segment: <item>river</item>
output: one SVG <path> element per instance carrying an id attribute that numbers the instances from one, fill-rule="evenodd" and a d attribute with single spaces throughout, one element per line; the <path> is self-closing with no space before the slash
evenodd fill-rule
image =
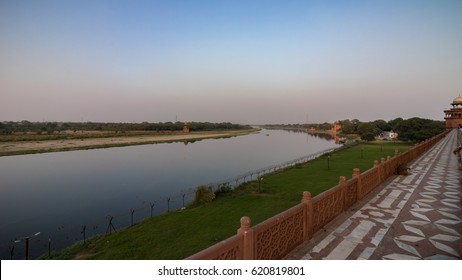
<path id="1" fill-rule="evenodd" d="M 304 133 L 263 129 L 259 133 L 236 137 L 217 139 L 209 139 L 186 143 L 167 143 L 88 150 L 0 157 L 0 259 L 24 259 L 26 238 L 29 237 L 29 258 L 35 258 L 41 254 L 67 246 L 86 237 L 112 229 L 109 223 L 109 217 L 113 216 L 112 225 L 116 229 L 127 226 L 149 216 L 181 208 L 191 200 L 195 187 L 232 178 L 250 171 L 281 163 L 337 146 L 333 140 Z"/>

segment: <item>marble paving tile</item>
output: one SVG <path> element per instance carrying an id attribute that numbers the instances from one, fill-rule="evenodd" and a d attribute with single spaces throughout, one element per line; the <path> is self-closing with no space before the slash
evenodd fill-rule
<path id="1" fill-rule="evenodd" d="M 441 183 L 443 183 L 442 179 L 436 178 L 431 178 L 431 182 L 429 182 L 429 184 L 432 183 L 436 184 L 441 185 Z"/>
<path id="2" fill-rule="evenodd" d="M 453 229 L 450 228 L 439 224 L 435 224 L 437 228 L 438 227 L 441 230 L 445 232 L 450 233 L 457 236 L 461 236 L 458 232 Z"/>
<path id="3" fill-rule="evenodd" d="M 458 257 L 459 255 L 454 249 L 446 245 L 433 240 L 430 240 L 430 241 L 434 246 L 440 250 L 445 251 L 445 252 L 455 256 Z"/>
<path id="4" fill-rule="evenodd" d="M 449 197 L 455 199 L 456 201 L 460 199 L 460 195 L 461 195 L 460 193 L 450 192 L 446 192 L 443 194 L 447 197 Z"/>
<path id="5" fill-rule="evenodd" d="M 408 221 L 404 221 L 403 224 L 407 225 L 422 226 L 429 224 L 429 222 L 418 220 L 406 220 Z"/>
<path id="6" fill-rule="evenodd" d="M 458 209 L 459 207 L 457 204 L 449 202 L 442 200 L 441 199 L 441 203 L 442 203 L 447 206 L 450 207 L 455 208 L 453 209 Z"/>
<path id="7" fill-rule="evenodd" d="M 423 213 L 435 210 L 431 208 L 415 208 L 411 210 L 415 212 Z"/>
<path id="8" fill-rule="evenodd" d="M 420 237 L 408 235 L 402 235 L 395 238 L 396 239 L 401 241 L 410 242 L 417 242 L 425 239 L 425 237 Z"/>
<path id="9" fill-rule="evenodd" d="M 450 235 L 442 234 L 436 234 L 438 235 L 431 236 L 430 239 L 434 239 L 438 240 L 445 241 L 453 242 L 462 239 L 459 237 Z"/>
<path id="10" fill-rule="evenodd" d="M 411 174 L 412 175 L 408 175 L 402 182 L 404 184 L 409 184 L 415 179 L 415 175 Z"/>
<path id="11" fill-rule="evenodd" d="M 394 240 L 394 241 L 398 246 L 400 248 L 408 252 L 421 258 L 422 257 L 418 251 L 412 246 L 403 242 L 397 241 L 399 240 Z"/>
<path id="12" fill-rule="evenodd" d="M 381 242 L 388 231 L 389 229 L 389 227 L 385 227 L 387 228 L 382 228 L 372 237 L 370 242 L 374 245 L 377 246 L 378 246 L 380 242 Z"/>
<path id="13" fill-rule="evenodd" d="M 397 206 L 398 209 L 402 209 L 405 205 L 407 202 L 407 200 L 403 200 L 399 202 Z"/>
<path id="14" fill-rule="evenodd" d="M 376 248 L 374 247 L 366 247 L 363 251 L 358 258 L 358 259 L 363 260 L 368 260 L 370 257 L 374 252 Z"/>
<path id="15" fill-rule="evenodd" d="M 430 194 L 425 194 L 421 193 L 420 196 L 424 197 L 424 198 L 436 200 L 434 197 L 435 194 L 432 194 L 428 193 Z"/>
<path id="16" fill-rule="evenodd" d="M 385 216 L 385 214 L 381 212 L 375 211 L 370 211 L 369 214 L 375 217 L 381 217 Z"/>
<path id="17" fill-rule="evenodd" d="M 375 223 L 366 220 L 361 222 L 350 234 L 344 237 L 345 238 L 325 259 L 341 260 L 345 259 L 351 254 L 358 244 L 362 242 L 362 240 L 367 234 L 375 225 Z"/>
<path id="18" fill-rule="evenodd" d="M 425 258 L 425 260 L 456 260 L 459 258 L 451 257 L 446 255 L 436 254 L 437 255 L 433 255 L 429 257 Z"/>
<path id="19" fill-rule="evenodd" d="M 317 245 L 313 248 L 312 252 L 318 253 L 325 248 L 333 241 L 337 238 L 333 235 L 331 234 L 324 239 Z"/>
<path id="20" fill-rule="evenodd" d="M 426 221 L 430 221 L 430 219 L 426 216 L 419 213 L 416 213 L 416 212 L 412 210 L 411 212 L 410 210 L 410 214 L 417 218 L 419 218 Z"/>
<path id="21" fill-rule="evenodd" d="M 345 260 L 357 246 L 357 243 L 353 242 L 349 240 L 344 240 L 336 247 L 324 258 L 322 259 L 327 260 Z"/>
<path id="22" fill-rule="evenodd" d="M 421 259 L 418 257 L 409 255 L 394 253 L 382 257 L 383 259 L 394 260 L 416 260 Z"/>
<path id="23" fill-rule="evenodd" d="M 425 235 L 420 229 L 413 227 L 403 224 L 404 228 L 408 231 L 414 233 L 423 237 L 425 237 Z"/>
<path id="24" fill-rule="evenodd" d="M 456 215 L 449 213 L 446 212 L 442 210 L 438 210 L 438 211 L 441 215 L 445 216 L 454 220 L 462 221 L 462 219 L 460 218 Z"/>
<path id="25" fill-rule="evenodd" d="M 348 219 L 338 227 L 335 231 L 336 232 L 340 234 L 352 224 L 352 221 L 349 219 Z"/>
<path id="26" fill-rule="evenodd" d="M 444 219 L 440 219 L 434 222 L 437 224 L 448 224 L 453 225 L 461 223 L 461 221 L 459 220 Z"/>
<path id="27" fill-rule="evenodd" d="M 454 208 L 440 208 L 441 211 L 448 212 L 458 212 L 461 210 Z"/>
<path id="28" fill-rule="evenodd" d="M 416 203 L 420 205 L 422 207 L 427 208 L 431 208 L 431 205 L 426 203 L 424 203 L 420 201 L 416 201 Z"/>
<path id="29" fill-rule="evenodd" d="M 377 205 L 380 208 L 390 208 L 391 204 L 395 201 L 396 201 L 397 197 L 393 196 L 394 195 L 390 195 L 386 197 L 382 200 L 382 202 Z"/>

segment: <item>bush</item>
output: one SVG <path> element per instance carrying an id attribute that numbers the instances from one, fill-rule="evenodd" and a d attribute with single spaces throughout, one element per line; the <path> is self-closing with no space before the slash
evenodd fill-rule
<path id="1" fill-rule="evenodd" d="M 216 197 L 215 193 L 211 190 L 211 188 L 204 186 L 198 186 L 195 193 L 195 197 L 192 203 L 191 202 L 191 206 L 195 206 L 204 205 L 211 203 L 215 198 Z"/>
<path id="2" fill-rule="evenodd" d="M 216 195 L 231 193 L 234 191 L 232 187 L 227 183 L 223 184 L 221 184 L 215 192 Z"/>
<path id="3" fill-rule="evenodd" d="M 363 133 L 361 136 L 361 139 L 367 141 L 373 141 L 375 138 L 375 134 L 370 132 L 365 132 L 367 133 Z"/>

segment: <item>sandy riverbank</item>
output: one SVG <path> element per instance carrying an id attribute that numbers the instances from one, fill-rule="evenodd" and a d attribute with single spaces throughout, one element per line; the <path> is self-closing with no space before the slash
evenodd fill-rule
<path id="1" fill-rule="evenodd" d="M 0 144 L 0 156 L 16 155 L 21 154 L 40 153 L 62 151 L 78 150 L 104 148 L 122 146 L 149 144 L 169 142 L 176 142 L 197 140 L 211 138 L 219 138 L 243 135 L 254 133 L 259 130 L 251 129 L 253 130 L 219 131 L 195 132 L 184 134 L 162 135 L 148 135 L 130 136 L 118 137 L 96 138 L 73 139 L 59 140 L 29 141 L 1 142 Z"/>

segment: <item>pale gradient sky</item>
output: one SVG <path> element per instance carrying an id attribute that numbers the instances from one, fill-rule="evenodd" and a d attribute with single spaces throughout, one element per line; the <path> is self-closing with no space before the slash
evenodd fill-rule
<path id="1" fill-rule="evenodd" d="M 452 100 L 462 92 L 462 0 L 439 0 L 289 1 L 226 1 L 174 0 L 152 1 L 44 1 L 0 0 L 0 121 L 66 121 L 153 122 L 178 120 L 247 123 L 281 123 L 330 122 L 339 119 L 371 120 L 418 117 L 443 120 L 443 110 L 449 108 Z"/>

